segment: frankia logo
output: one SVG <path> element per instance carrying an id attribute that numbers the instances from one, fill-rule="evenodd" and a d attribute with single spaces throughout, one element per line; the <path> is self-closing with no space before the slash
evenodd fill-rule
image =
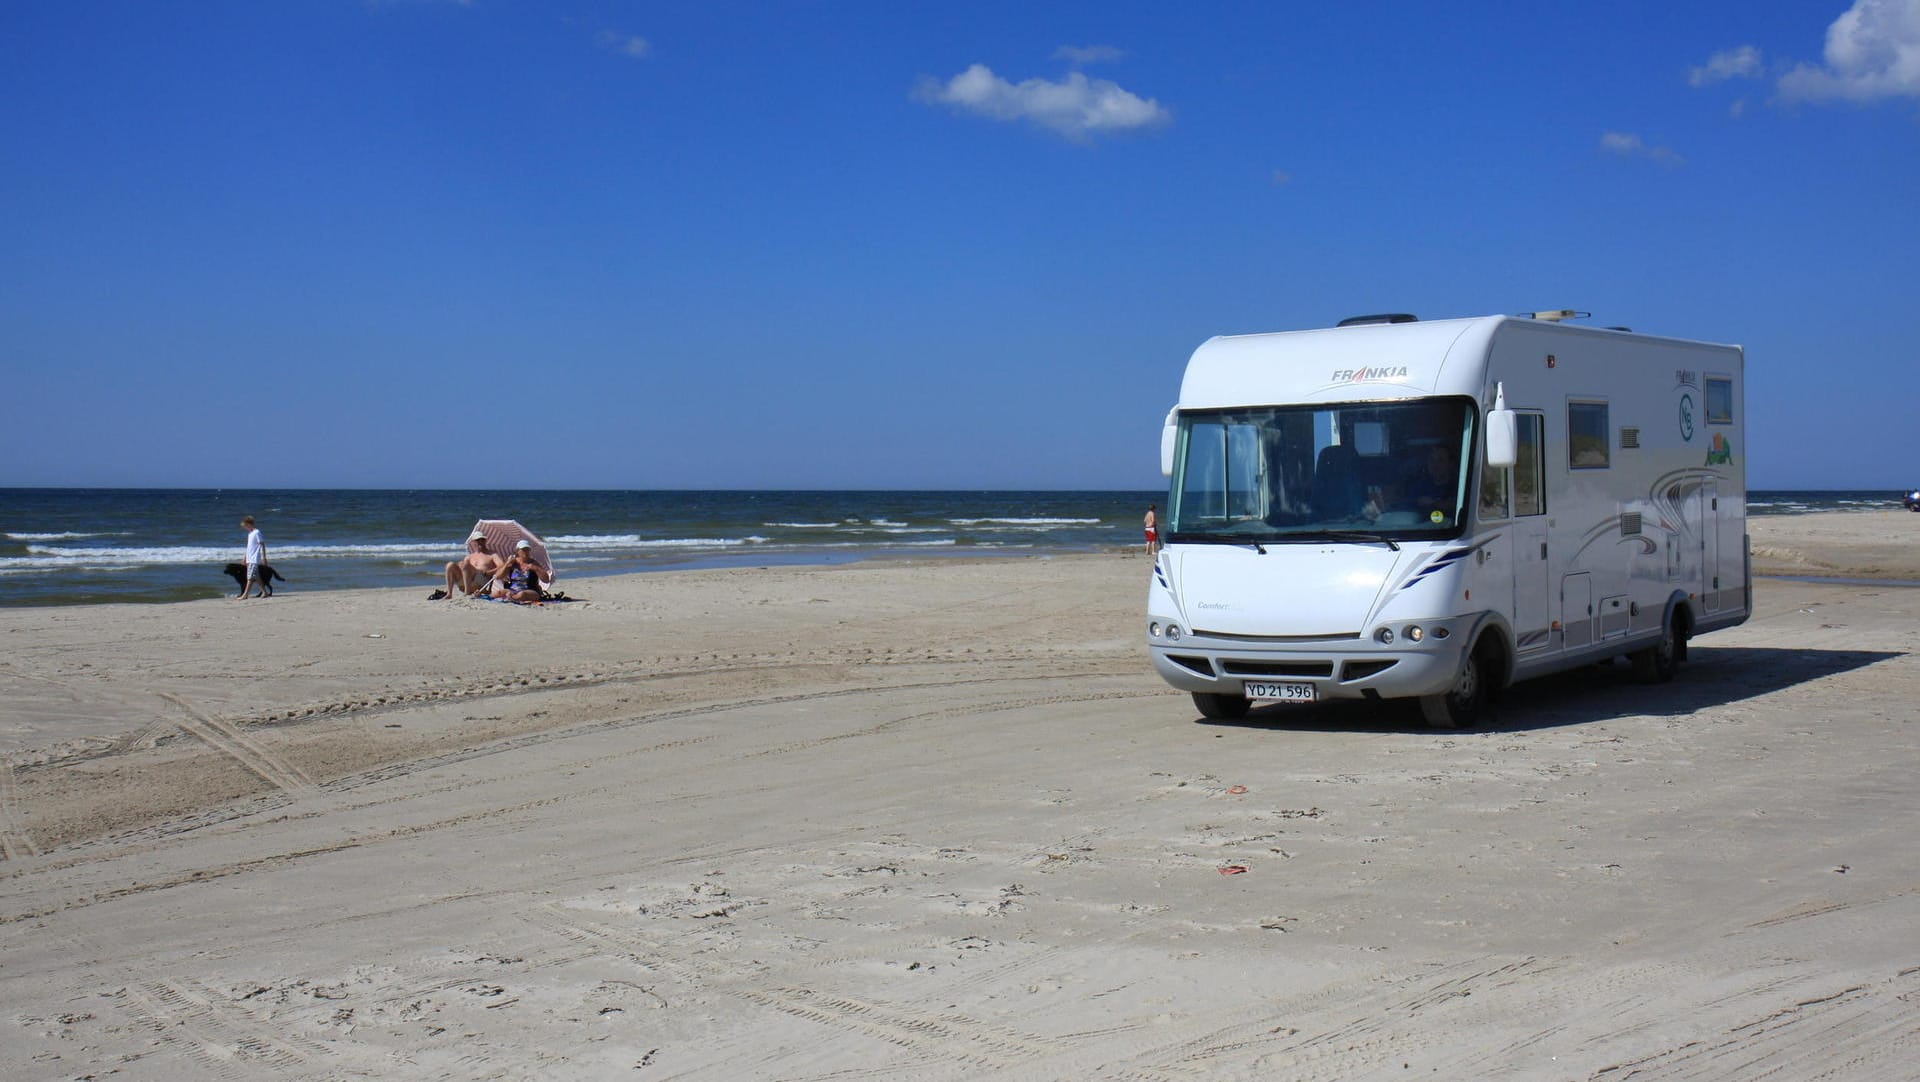
<path id="1" fill-rule="evenodd" d="M 1409 373 L 1407 366 L 1381 366 L 1356 369 L 1336 370 L 1332 373 L 1331 382 L 1338 383 L 1394 380 L 1407 378 Z"/>

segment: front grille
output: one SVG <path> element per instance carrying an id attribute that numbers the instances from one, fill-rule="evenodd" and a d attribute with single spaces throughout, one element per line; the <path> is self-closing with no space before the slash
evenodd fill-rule
<path id="1" fill-rule="evenodd" d="M 1232 634 L 1193 628 L 1190 633 L 1197 638 L 1214 639 L 1229 642 L 1260 643 L 1303 643 L 1354 640 L 1361 638 L 1361 632 L 1333 632 L 1316 634 L 1289 636 L 1267 636 Z"/>
<path id="2" fill-rule="evenodd" d="M 1332 661 L 1270 662 L 1233 659 L 1221 662 L 1224 672 L 1231 676 L 1316 677 L 1331 677 L 1333 670 Z"/>

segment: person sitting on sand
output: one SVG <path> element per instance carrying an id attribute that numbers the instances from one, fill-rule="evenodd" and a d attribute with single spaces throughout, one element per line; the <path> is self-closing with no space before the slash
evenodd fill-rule
<path id="1" fill-rule="evenodd" d="M 483 588 L 503 567 L 506 561 L 489 551 L 487 538 L 481 531 L 474 531 L 467 541 L 468 552 L 464 559 L 446 564 L 446 599 L 462 595 L 471 596 Z"/>
<path id="2" fill-rule="evenodd" d="M 531 545 L 524 539 L 517 543 L 513 556 L 495 576 L 490 596 L 519 603 L 535 603 L 544 600 L 540 587 L 541 567 L 531 556 Z"/>

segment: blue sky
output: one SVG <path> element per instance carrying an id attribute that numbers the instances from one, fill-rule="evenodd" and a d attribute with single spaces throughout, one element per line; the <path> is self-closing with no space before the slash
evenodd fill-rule
<path id="1" fill-rule="evenodd" d="M 1608 324 L 1748 347 L 1749 483 L 1757 487 L 1898 487 L 1920 482 L 1914 252 L 1920 243 L 1920 0 L 1670 4 L 1103 4 L 334 2 L 134 4 L 13 1 L 0 14 L 0 484 L 321 487 L 1157 488 L 1158 429 L 1190 351 L 1208 335 L 1323 326 L 1355 313 L 1398 310 L 1435 318 L 1573 306 Z"/>

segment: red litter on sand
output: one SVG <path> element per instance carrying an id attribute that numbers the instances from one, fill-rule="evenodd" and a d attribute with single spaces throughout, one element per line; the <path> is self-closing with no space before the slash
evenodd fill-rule
<path id="1" fill-rule="evenodd" d="M 1226 865 L 1218 868 L 1219 873 L 1224 876 L 1229 876 L 1243 874 L 1250 870 L 1244 865 L 1234 864 L 1232 865 Z"/>
<path id="2" fill-rule="evenodd" d="M 1234 785 L 1225 791 L 1231 795 L 1239 795 L 1244 794 L 1249 790 L 1243 785 Z"/>

